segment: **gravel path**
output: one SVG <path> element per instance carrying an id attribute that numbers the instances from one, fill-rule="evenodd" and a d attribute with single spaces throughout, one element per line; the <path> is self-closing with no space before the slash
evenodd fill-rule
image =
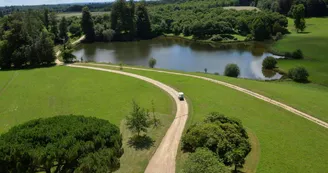
<path id="1" fill-rule="evenodd" d="M 132 67 L 125 67 L 123 68 L 136 70 L 149 71 L 163 73 L 177 75 L 182 76 L 186 76 L 200 79 L 208 81 L 225 86 L 244 93 L 264 101 L 282 108 L 297 115 L 307 119 L 323 127 L 328 128 L 328 123 L 318 119 L 310 115 L 300 111 L 283 103 L 277 101 L 269 98 L 267 97 L 251 91 L 226 82 L 221 81 L 205 77 L 194 75 L 181 73 L 165 71 L 149 69 L 138 68 Z M 104 64 L 89 63 L 90 65 L 103 66 L 115 67 L 119 67 L 120 66 Z"/>
<path id="2" fill-rule="evenodd" d="M 69 64 L 65 66 L 77 68 L 82 68 L 114 73 L 128 76 L 143 80 L 157 86 L 169 94 L 174 100 L 176 104 L 177 111 L 176 116 L 170 127 L 166 133 L 160 144 L 150 161 L 146 169 L 145 173 L 175 173 L 175 162 L 180 140 L 188 117 L 188 103 L 185 101 L 180 101 L 178 98 L 178 91 L 177 91 L 169 86 L 157 81 L 150 78 L 135 74 L 117 70 L 113 70 L 101 68 Z"/>

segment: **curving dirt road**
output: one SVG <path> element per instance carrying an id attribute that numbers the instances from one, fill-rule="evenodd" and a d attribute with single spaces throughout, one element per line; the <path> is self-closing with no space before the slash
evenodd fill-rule
<path id="1" fill-rule="evenodd" d="M 85 35 L 82 36 L 77 40 L 70 44 L 74 45 L 73 46 L 79 43 L 83 40 L 85 39 Z M 55 60 L 56 65 L 63 65 L 63 62 L 59 61 L 58 58 Z M 56 52 L 55 56 L 58 57 L 60 55 L 61 51 L 60 50 Z"/>
<path id="2" fill-rule="evenodd" d="M 310 115 L 300 111 L 285 104 L 269 98 L 267 97 L 251 91 L 237 86 L 229 83 L 209 78 L 195 75 L 181 73 L 165 71 L 149 69 L 138 68 L 132 67 L 125 67 L 123 68 L 136 70 L 149 71 L 163 73 L 176 75 L 185 76 L 196 78 L 209 81 L 218 84 L 225 86 L 244 93 L 264 101 L 282 108 L 297 115 L 307 119 L 325 128 L 328 128 L 328 123 L 318 119 Z M 102 66 L 117 67 L 119 66 L 114 65 L 102 64 L 88 63 L 91 65 Z"/>
<path id="3" fill-rule="evenodd" d="M 176 104 L 177 109 L 176 116 L 170 127 L 166 133 L 155 153 L 151 159 L 146 169 L 146 173 L 175 173 L 175 162 L 180 140 L 188 117 L 188 103 L 185 101 L 180 101 L 178 98 L 178 92 L 172 88 L 162 83 L 144 76 L 117 70 L 113 70 L 101 68 L 84 66 L 70 64 L 65 66 L 77 68 L 82 68 L 102 71 L 114 73 L 128 76 L 143 80 L 157 86 L 169 94 L 174 100 Z"/>

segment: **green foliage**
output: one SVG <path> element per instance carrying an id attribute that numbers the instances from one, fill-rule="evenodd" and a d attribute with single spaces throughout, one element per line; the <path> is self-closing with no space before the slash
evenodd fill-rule
<path id="1" fill-rule="evenodd" d="M 264 41 L 264 40 L 269 38 L 270 36 L 270 29 L 268 25 L 267 26 L 265 20 L 267 19 L 264 17 L 259 16 L 259 17 L 255 19 L 252 23 L 252 33 L 255 39 L 255 40 L 260 41 Z"/>
<path id="2" fill-rule="evenodd" d="M 243 163 L 245 162 L 245 158 L 248 154 L 250 152 L 251 148 L 246 131 L 239 120 L 231 119 L 222 115 L 218 113 L 211 113 L 206 119 L 203 123 L 195 124 L 190 127 L 185 134 L 182 139 L 182 149 L 186 151 L 193 152 L 198 148 L 207 148 L 216 154 L 219 159 L 221 159 L 224 164 L 228 166 L 235 165 L 235 167 L 242 167 Z"/>
<path id="3" fill-rule="evenodd" d="M 65 63 L 70 63 L 72 62 L 77 58 L 72 54 L 74 50 L 70 42 L 71 41 L 69 41 L 65 43 L 61 51 L 61 55 L 63 60 Z"/>
<path id="4" fill-rule="evenodd" d="M 74 36 L 80 36 L 82 34 L 82 30 L 80 24 L 77 22 L 72 22 L 72 23 L 69 27 L 69 32 Z"/>
<path id="5" fill-rule="evenodd" d="M 303 59 L 304 57 L 303 52 L 299 49 L 298 49 L 292 53 L 292 58 L 297 59 Z"/>
<path id="6" fill-rule="evenodd" d="M 58 38 L 58 35 L 59 33 L 57 21 L 57 16 L 55 12 L 51 12 L 49 16 L 50 24 L 50 31 L 53 35 L 55 42 Z"/>
<path id="7" fill-rule="evenodd" d="M 184 165 L 183 172 L 186 173 L 202 173 L 200 172 L 207 173 L 228 173 L 228 169 L 221 163 L 215 155 L 214 153 L 207 149 L 203 148 L 199 148 L 193 153 L 189 155 Z"/>
<path id="8" fill-rule="evenodd" d="M 49 30 L 49 10 L 48 9 L 44 9 L 44 24 L 47 30 L 48 28 Z"/>
<path id="9" fill-rule="evenodd" d="M 138 4 L 136 10 L 136 28 L 138 37 L 146 39 L 151 37 L 151 26 L 149 18 L 147 9 L 145 5 L 145 3 L 141 2 L 143 3 Z"/>
<path id="10" fill-rule="evenodd" d="M 87 41 L 91 42 L 95 40 L 95 36 L 94 23 L 90 12 L 88 7 L 84 7 L 82 11 L 82 15 L 81 26 L 82 30 L 86 37 L 86 41 Z"/>
<path id="11" fill-rule="evenodd" d="M 309 73 L 308 72 L 304 67 L 297 67 L 290 69 L 288 72 L 288 76 L 292 79 L 297 82 L 308 82 Z"/>
<path id="12" fill-rule="evenodd" d="M 297 32 L 301 31 L 305 31 L 304 30 L 306 26 L 304 18 L 305 14 L 305 8 L 303 4 L 298 4 L 300 5 L 293 5 L 292 10 L 291 8 L 293 19 L 294 17 L 294 25 L 297 30 Z"/>
<path id="13" fill-rule="evenodd" d="M 72 172 L 76 170 L 79 172 L 104 172 L 102 171 L 111 172 L 117 170 L 120 166 L 119 158 L 123 155 L 122 142 L 122 137 L 119 128 L 105 120 L 94 118 L 89 118 L 81 116 L 59 116 L 51 118 L 33 120 L 23 124 L 14 127 L 0 137 L 0 163 L 5 163 L 0 165 L 0 172 L 51 172 L 52 170 L 56 172 Z"/>
<path id="14" fill-rule="evenodd" d="M 149 60 L 149 66 L 150 68 L 154 68 L 157 62 L 156 59 L 152 58 L 150 59 Z"/>
<path id="15" fill-rule="evenodd" d="M 55 58 L 53 50 L 54 46 L 53 41 L 50 34 L 44 28 L 42 18 L 43 20 L 43 14 L 32 11 L 26 12 L 18 12 L 2 18 L 0 22 L 1 27 L 0 33 L 2 34 L 0 47 L 0 69 L 9 68 L 13 67 L 18 68 L 29 66 L 34 66 L 38 65 L 49 64 L 53 62 Z"/>
<path id="16" fill-rule="evenodd" d="M 219 35 L 214 35 L 209 39 L 212 41 L 221 41 L 224 39 Z"/>
<path id="17" fill-rule="evenodd" d="M 262 63 L 262 67 L 265 69 L 272 69 L 276 67 L 277 61 L 274 57 L 270 56 L 269 56 L 265 58 Z"/>
<path id="18" fill-rule="evenodd" d="M 115 31 L 111 29 L 107 29 L 102 32 L 103 41 L 107 42 L 111 41 L 114 37 L 115 33 Z"/>
<path id="19" fill-rule="evenodd" d="M 137 133 L 138 136 L 140 136 L 140 133 L 143 132 L 147 133 L 147 129 L 150 125 L 149 120 L 149 115 L 148 110 L 144 110 L 146 109 L 140 107 L 134 100 L 133 102 L 133 109 L 131 113 L 126 118 L 126 124 L 128 128 L 131 132 Z"/>
<path id="20" fill-rule="evenodd" d="M 225 76 L 234 77 L 238 77 L 240 74 L 240 70 L 238 66 L 236 65 L 238 64 L 227 64 L 225 68 L 224 74 Z"/>
<path id="21" fill-rule="evenodd" d="M 62 18 L 59 25 L 59 38 L 65 41 L 65 43 L 68 37 L 67 33 L 68 31 L 68 25 L 67 21 L 65 17 L 62 17 Z"/>

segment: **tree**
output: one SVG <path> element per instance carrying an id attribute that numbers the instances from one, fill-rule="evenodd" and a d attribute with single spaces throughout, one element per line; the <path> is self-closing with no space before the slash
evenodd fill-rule
<path id="1" fill-rule="evenodd" d="M 47 30 L 49 29 L 49 10 L 48 9 L 44 9 L 44 24 Z"/>
<path id="2" fill-rule="evenodd" d="M 303 4 L 299 4 L 297 5 L 293 5 L 292 10 L 292 15 L 294 19 L 294 24 L 297 31 L 297 32 L 301 31 L 305 31 L 304 30 L 306 26 L 304 18 L 305 14 L 305 8 Z"/>
<path id="3" fill-rule="evenodd" d="M 80 36 L 82 32 L 80 24 L 77 22 L 73 22 L 69 27 L 69 31 L 72 35 L 76 36 Z"/>
<path id="4" fill-rule="evenodd" d="M 206 69 L 205 67 L 204 72 L 207 73 L 207 68 Z"/>
<path id="5" fill-rule="evenodd" d="M 157 118 L 155 112 L 155 105 L 153 99 L 151 103 L 152 105 L 152 116 L 153 114 L 152 123 L 154 128 L 156 128 L 160 125 L 161 125 L 160 119 Z"/>
<path id="6" fill-rule="evenodd" d="M 238 64 L 229 64 L 227 65 L 226 65 L 224 73 L 225 76 L 234 77 L 238 77 L 240 74 L 240 70 L 238 66 L 236 65 Z"/>
<path id="7" fill-rule="evenodd" d="M 137 33 L 138 37 L 146 39 L 151 37 L 151 26 L 149 18 L 147 9 L 145 5 L 145 3 L 141 3 L 137 5 L 136 14 L 137 18 L 136 23 L 137 29 Z"/>
<path id="8" fill-rule="evenodd" d="M 131 132 L 137 133 L 137 136 L 140 136 L 140 133 L 143 132 L 147 133 L 147 128 L 150 126 L 149 121 L 149 115 L 148 111 L 142 108 L 134 101 L 133 102 L 133 109 L 129 116 L 126 117 L 126 124 L 128 128 Z"/>
<path id="9" fill-rule="evenodd" d="M 111 29 L 108 29 L 104 30 L 102 34 L 103 36 L 103 41 L 108 42 L 112 40 L 115 34 L 115 31 Z"/>
<path id="10" fill-rule="evenodd" d="M 65 43 L 68 37 L 67 33 L 68 31 L 68 25 L 67 21 L 65 17 L 62 17 L 62 18 L 59 25 L 59 38 L 65 41 Z"/>
<path id="11" fill-rule="evenodd" d="M 239 120 L 230 118 L 218 113 L 212 113 L 205 119 L 206 120 L 202 123 L 195 124 L 188 128 L 186 133 L 182 139 L 182 150 L 189 152 L 195 152 L 199 148 L 206 148 L 210 150 L 217 155 L 217 158 L 220 158 L 225 165 L 228 166 L 235 165 L 236 169 L 242 167 L 246 157 L 251 150 L 251 146 L 248 140 L 248 136 L 245 129 Z"/>
<path id="12" fill-rule="evenodd" d="M 36 64 L 43 63 L 49 64 L 54 62 L 56 58 L 54 50 L 54 43 L 50 36 L 50 33 L 47 31 L 45 30 L 41 32 L 39 38 L 36 40 L 34 50 L 36 52 L 36 56 L 39 61 L 40 62 L 33 62 L 31 61 L 32 64 Z"/>
<path id="13" fill-rule="evenodd" d="M 50 118 L 33 120 L 12 128 L 7 133 L 0 135 L 0 172 L 44 172 L 48 173 L 55 172 L 74 172 L 78 170 L 81 172 L 112 172 L 116 170 L 120 167 L 120 158 L 123 154 L 122 141 L 122 137 L 119 128 L 105 120 L 90 117 L 76 116 L 70 115 L 68 116 L 58 116 Z"/>
<path id="14" fill-rule="evenodd" d="M 157 62 L 156 59 L 152 58 L 149 60 L 149 66 L 150 68 L 154 68 Z"/>
<path id="15" fill-rule="evenodd" d="M 292 53 L 292 57 L 295 59 L 303 59 L 304 57 L 303 52 L 299 49 L 298 49 Z"/>
<path id="16" fill-rule="evenodd" d="M 280 12 L 281 13 L 286 15 L 288 13 L 292 6 L 293 2 L 293 0 L 279 0 L 279 4 Z"/>
<path id="17" fill-rule="evenodd" d="M 288 76 L 292 79 L 297 82 L 308 82 L 309 73 L 308 72 L 304 67 L 297 67 L 290 69 L 288 72 Z"/>
<path id="18" fill-rule="evenodd" d="M 52 12 L 51 12 L 49 17 L 50 21 L 50 32 L 52 33 L 55 40 L 58 39 L 59 29 L 58 31 L 57 17 L 56 13 Z"/>
<path id="19" fill-rule="evenodd" d="M 84 33 L 86 37 L 86 41 L 88 41 L 93 42 L 95 39 L 95 33 L 93 20 L 90 12 L 88 7 L 84 7 L 82 11 L 82 15 L 81 26 L 82 30 Z"/>
<path id="20" fill-rule="evenodd" d="M 135 6 L 133 1 L 131 0 L 128 6 L 125 0 L 118 0 L 113 4 L 111 14 L 111 29 L 115 30 L 116 34 L 120 35 L 124 35 L 129 37 L 129 39 L 132 39 L 135 35 L 135 29 L 136 31 L 135 22 Z"/>
<path id="21" fill-rule="evenodd" d="M 71 45 L 70 41 L 69 41 L 65 43 L 61 51 L 61 56 L 64 62 L 66 63 L 70 63 L 74 61 L 74 59 L 77 59 L 75 58 L 77 57 L 72 54 L 74 50 L 73 49 L 72 45 Z"/>
<path id="22" fill-rule="evenodd" d="M 268 38 L 269 38 L 270 34 L 270 32 L 269 28 L 266 24 L 264 20 L 263 16 L 260 16 L 256 18 L 252 23 L 252 33 L 255 39 L 255 40 L 260 41 L 262 41 Z"/>
<path id="23" fill-rule="evenodd" d="M 327 6 L 326 2 L 323 1 L 325 0 L 306 0 L 306 13 L 308 17 L 318 17 L 325 16 L 327 13 Z"/>
<path id="24" fill-rule="evenodd" d="M 186 160 L 183 168 L 183 172 L 186 173 L 227 173 L 229 172 L 227 168 L 220 162 L 213 152 L 205 148 L 199 148 L 193 153 L 189 155 L 187 160 Z"/>
<path id="25" fill-rule="evenodd" d="M 277 61 L 274 57 L 270 56 L 269 56 L 265 58 L 262 63 L 262 67 L 265 69 L 272 69 L 276 67 Z"/>

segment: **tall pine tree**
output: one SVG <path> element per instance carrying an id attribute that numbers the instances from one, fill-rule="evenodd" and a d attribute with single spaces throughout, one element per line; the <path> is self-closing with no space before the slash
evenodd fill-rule
<path id="1" fill-rule="evenodd" d="M 142 3 L 138 5 L 136 11 L 137 21 L 136 19 L 137 33 L 138 37 L 146 39 L 151 37 L 151 25 L 150 23 L 147 9 L 144 3 Z"/>
<path id="2" fill-rule="evenodd" d="M 94 23 L 90 12 L 88 7 L 84 7 L 82 11 L 82 15 L 81 26 L 84 33 L 86 37 L 86 41 L 93 42 L 95 40 L 95 36 Z"/>

